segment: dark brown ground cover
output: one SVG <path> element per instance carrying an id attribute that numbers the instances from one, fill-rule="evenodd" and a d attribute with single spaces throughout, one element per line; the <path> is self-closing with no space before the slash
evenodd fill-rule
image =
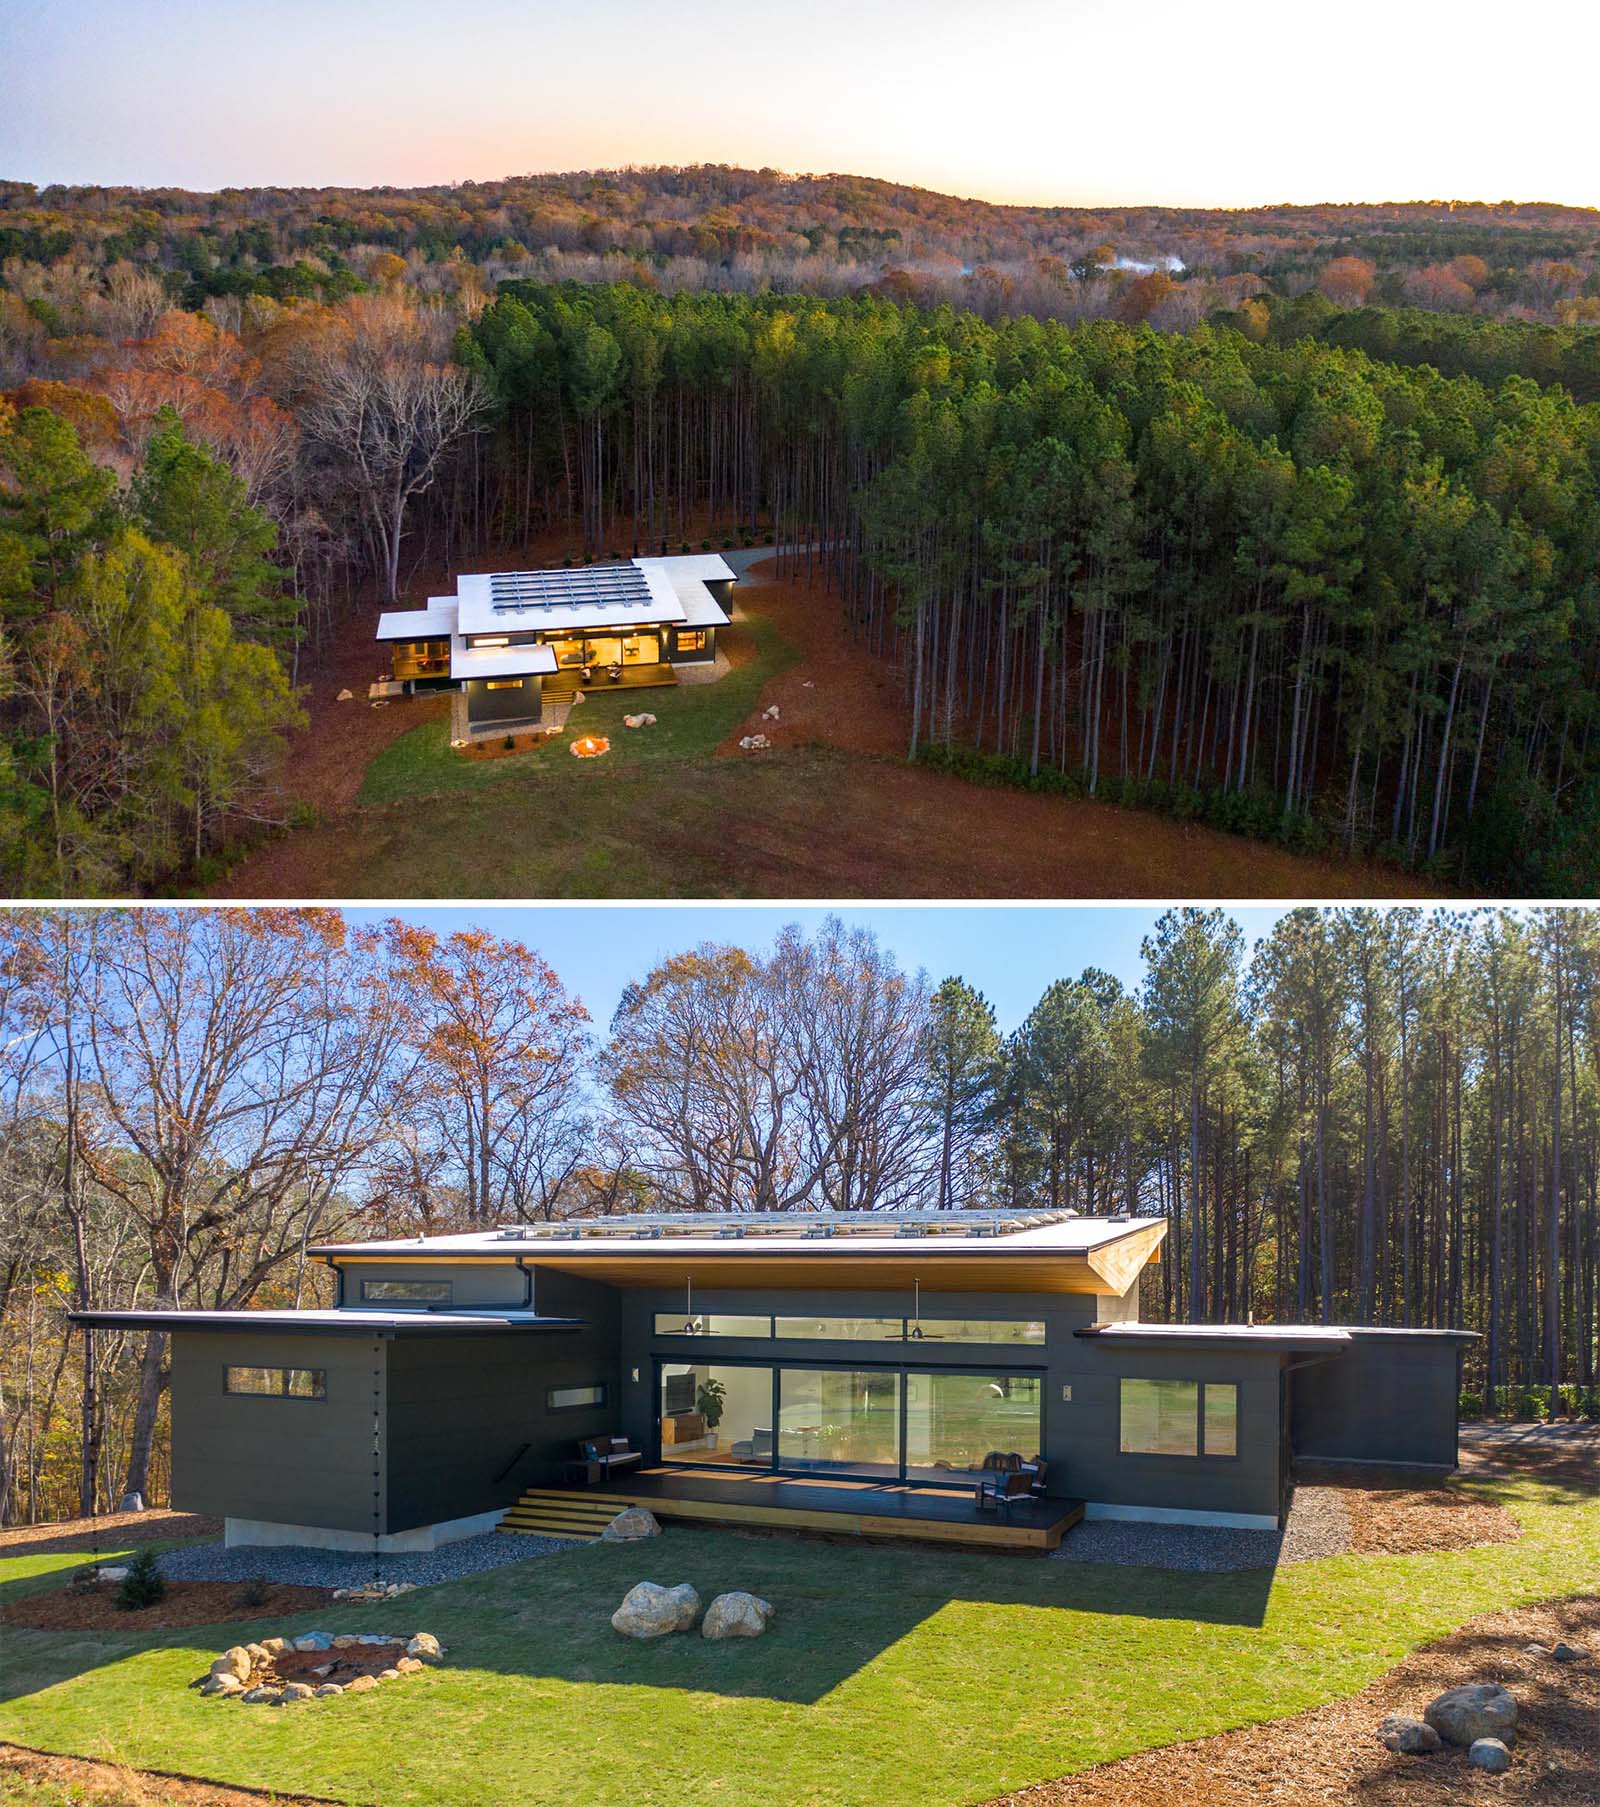
<path id="1" fill-rule="evenodd" d="M 29 1596 L 0 1609 L 0 1624 L 40 1630 L 97 1629 L 132 1632 L 171 1629 L 241 1620 L 259 1620 L 309 1611 L 330 1602 L 333 1590 L 271 1583 L 254 1604 L 245 1599 L 246 1584 L 234 1580 L 225 1582 L 169 1581 L 162 1599 L 146 1608 L 127 1610 L 117 1605 L 118 1584 L 102 1583 L 84 1587 L 69 1586 Z"/>
<path id="2" fill-rule="evenodd" d="M 81 1551 L 92 1554 L 97 1542 L 101 1551 L 125 1549 L 146 1543 L 220 1537 L 225 1529 L 221 1518 L 157 1508 L 141 1512 L 106 1513 L 97 1516 L 0 1529 L 0 1553 L 8 1557 Z"/>
<path id="3" fill-rule="evenodd" d="M 1521 1526 L 1513 1514 L 1495 1502 L 1483 1500 L 1449 1486 L 1430 1488 L 1340 1488 L 1341 1496 L 1350 1520 L 1352 1552 L 1399 1554 L 1469 1548 L 1478 1545 L 1516 1541 L 1522 1535 Z"/>
<path id="4" fill-rule="evenodd" d="M 279 1807 L 335 1807 L 321 1797 L 294 1796 L 231 1787 L 153 1772 L 140 1772 L 118 1764 L 37 1752 L 13 1744 L 0 1743 L 0 1802 L 19 1807 L 56 1807 L 81 1801 L 91 1807 L 260 1807 L 268 1801 Z"/>
<path id="5" fill-rule="evenodd" d="M 1593 1807 L 1600 1798 L 1600 1655 L 1569 1665 L 1523 1652 L 1530 1641 L 1550 1646 L 1561 1638 L 1600 1653 L 1600 1598 L 1588 1597 L 1485 1615 L 1409 1658 L 1358 1694 L 1294 1717 L 1151 1751 L 1003 1797 L 990 1807 L 1299 1807 L 1412 1807 L 1516 1802 L 1545 1807 Z M 1505 1775 L 1491 1776 L 1468 1766 L 1464 1751 L 1448 1749 L 1432 1757 L 1406 1757 L 1384 1750 L 1374 1732 L 1391 1712 L 1419 1717 L 1428 1702 L 1447 1688 L 1487 1678 L 1513 1691 L 1521 1709 L 1513 1765 Z"/>

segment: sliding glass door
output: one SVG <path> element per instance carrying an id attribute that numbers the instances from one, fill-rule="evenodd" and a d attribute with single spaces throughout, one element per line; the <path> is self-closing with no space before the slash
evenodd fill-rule
<path id="1" fill-rule="evenodd" d="M 754 1362 L 662 1361 L 659 1368 L 660 1457 L 663 1463 L 965 1485 L 982 1472 L 991 1455 L 1034 1460 L 1042 1448 L 1042 1380 L 1040 1375 L 891 1367 L 780 1366 Z"/>

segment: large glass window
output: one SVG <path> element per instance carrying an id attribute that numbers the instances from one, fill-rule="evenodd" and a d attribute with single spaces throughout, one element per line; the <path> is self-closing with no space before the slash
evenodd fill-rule
<path id="1" fill-rule="evenodd" d="M 912 1340 L 944 1341 L 965 1343 L 1042 1345 L 1045 1341 L 1045 1325 L 1043 1321 L 1027 1320 L 979 1320 L 924 1318 L 914 1322 L 911 1329 Z"/>
<path id="2" fill-rule="evenodd" d="M 229 1365 L 225 1369 L 225 1391 L 231 1394 L 252 1395 L 286 1398 L 323 1399 L 326 1395 L 326 1370 L 292 1367 L 244 1366 Z"/>
<path id="3" fill-rule="evenodd" d="M 773 1455 L 772 1369 L 732 1364 L 664 1362 L 661 1372 L 660 1439 L 662 1462 L 771 1467 Z"/>
<path id="4" fill-rule="evenodd" d="M 655 1313 L 654 1330 L 657 1335 L 683 1335 L 737 1337 L 768 1339 L 772 1333 L 772 1319 L 765 1315 L 697 1314 L 687 1319 L 682 1312 Z"/>
<path id="5" fill-rule="evenodd" d="M 904 1335 L 905 1323 L 904 1318 L 860 1317 L 820 1317 L 778 1316 L 775 1321 L 775 1334 L 781 1338 L 822 1340 L 867 1341 L 901 1341 Z"/>
<path id="6" fill-rule="evenodd" d="M 906 1378 L 906 1477 L 935 1480 L 960 1480 L 983 1471 L 986 1458 L 993 1455 L 1017 1456 L 1028 1462 L 1040 1453 L 1042 1388 L 1039 1376 L 988 1375 L 951 1371 L 909 1372 Z"/>
<path id="7" fill-rule="evenodd" d="M 1186 1456 L 1232 1457 L 1237 1455 L 1237 1386 L 1231 1383 L 1123 1379 L 1120 1384 L 1120 1448 L 1123 1453 Z"/>
<path id="8" fill-rule="evenodd" d="M 778 1458 L 781 1467 L 898 1477 L 900 1458 L 900 1377 L 897 1371 L 785 1368 L 780 1371 Z"/>

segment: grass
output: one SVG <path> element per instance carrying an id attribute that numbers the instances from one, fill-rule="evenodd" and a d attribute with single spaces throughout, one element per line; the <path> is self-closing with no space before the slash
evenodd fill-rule
<path id="1" fill-rule="evenodd" d="M 757 618 L 745 618 L 737 629 L 754 655 L 718 682 L 652 690 L 591 690 L 573 712 L 568 733 L 516 757 L 481 761 L 464 759 L 449 747 L 449 721 L 432 721 L 401 737 L 380 753 L 367 770 L 357 802 L 366 806 L 382 806 L 411 799 L 473 791 L 518 782 L 537 784 L 542 800 L 555 785 L 561 804 L 577 804 L 579 788 L 611 780 L 616 773 L 669 765 L 680 768 L 708 756 L 752 711 L 766 682 L 794 662 L 795 654 L 770 625 Z M 567 751 L 572 735 L 607 735 L 612 749 L 601 759 L 580 762 Z M 658 723 L 646 729 L 626 730 L 623 715 L 654 712 Z"/>
<path id="2" fill-rule="evenodd" d="M 1523 1478 L 1492 1489 L 1525 1523 L 1522 1541 L 1449 1554 L 1338 1557 L 1266 1574 L 1171 1574 L 978 1554 L 820 1543 L 676 1527 L 648 1547 L 592 1545 L 337 1616 L 342 1629 L 434 1629 L 450 1650 L 447 1665 L 370 1695 L 275 1710 L 200 1699 L 188 1686 L 223 1642 L 267 1632 L 265 1624 L 136 1636 L 9 1632 L 0 1738 L 250 1786 L 401 1807 L 495 1807 L 503 1801 L 583 1807 L 680 1807 L 685 1800 L 742 1807 L 927 1807 L 973 1801 L 1149 1747 L 1290 1714 L 1358 1690 L 1412 1651 L 1484 1611 L 1600 1589 L 1600 1503 L 1574 1489 Z M 689 1635 L 640 1646 L 611 1632 L 607 1616 L 627 1586 L 642 1578 L 693 1582 L 703 1595 L 744 1584 L 776 1601 L 780 1613 L 765 1639 L 714 1644 Z M 276 1626 L 309 1629 L 326 1613 Z"/>

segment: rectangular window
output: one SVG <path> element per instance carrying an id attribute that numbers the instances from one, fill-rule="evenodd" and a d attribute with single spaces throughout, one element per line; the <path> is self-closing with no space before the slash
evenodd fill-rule
<path id="1" fill-rule="evenodd" d="M 679 652 L 705 650 L 707 643 L 706 631 L 701 630 L 678 630 L 676 634 L 676 645 Z"/>
<path id="2" fill-rule="evenodd" d="M 738 1337 L 768 1339 L 772 1334 L 772 1319 L 765 1315 L 699 1314 L 687 1319 L 682 1313 L 657 1312 L 654 1319 L 655 1335 Z"/>
<path id="3" fill-rule="evenodd" d="M 891 1370 L 780 1369 L 780 1399 L 778 1427 L 778 1466 L 821 1472 L 839 1472 L 898 1477 L 900 1470 L 900 1375 Z"/>
<path id="4" fill-rule="evenodd" d="M 450 1303 L 452 1296 L 452 1282 L 445 1280 L 375 1280 L 363 1279 L 361 1283 L 361 1298 L 363 1303 L 418 1303 L 431 1304 Z"/>
<path id="5" fill-rule="evenodd" d="M 1199 1388 L 1196 1382 L 1125 1379 L 1121 1380 L 1121 1425 L 1120 1448 L 1122 1453 L 1192 1456 L 1198 1455 L 1198 1416 Z"/>
<path id="6" fill-rule="evenodd" d="M 1207 1456 L 1221 1456 L 1232 1457 L 1237 1455 L 1237 1388 L 1234 1384 L 1206 1383 L 1203 1390 L 1204 1417 L 1202 1453 Z"/>
<path id="7" fill-rule="evenodd" d="M 1235 1457 L 1237 1453 L 1237 1386 L 1232 1383 L 1206 1383 L 1123 1379 L 1120 1384 L 1121 1426 L 1120 1446 L 1122 1453 L 1186 1456 Z"/>
<path id="8" fill-rule="evenodd" d="M 326 1397 L 326 1370 L 292 1367 L 229 1366 L 225 1367 L 225 1391 L 230 1394 L 293 1398 L 322 1399 Z"/>
<path id="9" fill-rule="evenodd" d="M 780 1316 L 775 1319 L 775 1335 L 781 1338 L 809 1340 L 873 1341 L 903 1341 L 905 1332 L 905 1321 L 898 1317 L 820 1317 Z"/>
<path id="10" fill-rule="evenodd" d="M 493 691 L 511 689 L 523 689 L 525 680 L 519 678 L 510 678 L 486 680 L 486 690 Z"/>
<path id="11" fill-rule="evenodd" d="M 551 1387 L 547 1389 L 546 1398 L 547 1409 L 554 1411 L 601 1407 L 607 1402 L 607 1387 L 603 1382 L 595 1384 Z"/>
<path id="12" fill-rule="evenodd" d="M 969 1343 L 1042 1345 L 1046 1341 L 1044 1321 L 1024 1320 L 977 1320 L 924 1318 L 911 1326 L 912 1340 L 939 1341 Z"/>

